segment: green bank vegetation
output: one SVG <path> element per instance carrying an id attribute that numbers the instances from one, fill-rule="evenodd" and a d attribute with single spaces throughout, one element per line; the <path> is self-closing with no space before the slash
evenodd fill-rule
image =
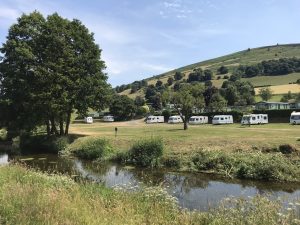
<path id="1" fill-rule="evenodd" d="M 176 199 L 169 196 L 166 191 L 160 188 L 146 187 L 135 192 L 125 192 L 126 188 L 108 189 L 101 185 L 92 183 L 76 183 L 70 178 L 65 176 L 41 173 L 16 165 L 4 166 L 0 168 L 0 220 L 1 224 L 79 224 L 262 224 L 266 225 L 271 224 L 298 224 L 299 221 L 295 215 L 298 203 L 292 204 L 288 210 L 284 210 L 280 201 L 271 201 L 264 197 L 257 197 L 250 199 L 224 199 L 223 203 L 218 207 L 207 212 L 191 211 L 180 209 L 176 203 Z"/>
<path id="2" fill-rule="evenodd" d="M 101 161 L 106 160 L 117 161 L 122 163 L 145 167 L 168 167 L 174 170 L 181 171 L 193 171 L 215 173 L 231 178 L 235 177 L 243 179 L 251 179 L 264 180 L 300 182 L 300 153 L 295 146 L 288 144 L 282 144 L 278 146 L 267 146 L 259 148 L 254 147 L 248 150 L 244 150 L 240 148 L 232 149 L 231 151 L 200 148 L 196 148 L 191 151 L 183 151 L 179 152 L 168 150 L 167 142 L 159 138 L 151 137 L 147 139 L 145 138 L 133 142 L 132 146 L 123 150 L 117 148 L 113 151 L 112 144 L 106 139 L 99 137 L 88 137 L 80 138 L 68 146 L 64 152 L 65 155 L 74 155 L 80 158 Z"/>

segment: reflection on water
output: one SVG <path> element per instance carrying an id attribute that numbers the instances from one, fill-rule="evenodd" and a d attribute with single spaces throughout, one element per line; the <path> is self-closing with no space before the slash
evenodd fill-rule
<path id="1" fill-rule="evenodd" d="M 14 160 L 20 160 L 24 162 L 28 165 L 39 169 L 45 171 L 64 173 L 71 175 L 78 175 L 84 178 L 98 182 L 104 183 L 108 187 L 127 184 L 127 185 L 140 186 L 147 185 L 149 186 L 158 185 L 166 188 L 170 194 L 178 198 L 180 206 L 191 209 L 197 209 L 206 210 L 210 207 L 216 206 L 224 197 L 244 197 L 253 196 L 259 194 L 266 195 L 273 199 L 280 197 L 284 197 L 288 200 L 294 200 L 300 197 L 300 184 L 287 184 L 272 182 L 265 182 L 225 179 L 212 175 L 197 173 L 176 173 L 165 170 L 157 170 L 128 168 L 112 164 L 97 164 L 92 162 L 75 159 L 68 159 L 60 158 L 55 155 L 33 155 L 24 157 L 15 157 Z M 8 163 L 9 157 L 6 155 L 0 155 L 0 164 Z"/>

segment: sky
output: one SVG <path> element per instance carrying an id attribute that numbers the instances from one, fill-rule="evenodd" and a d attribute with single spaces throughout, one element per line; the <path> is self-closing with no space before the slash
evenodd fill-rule
<path id="1" fill-rule="evenodd" d="M 129 83 L 156 75 L 190 64 L 232 53 L 241 50 L 268 45 L 295 43 L 300 43 L 300 0 L 294 0 L 154 0 L 0 0 L 0 45 L 5 42 L 9 27 L 16 22 L 18 17 L 36 10 L 46 16 L 57 12 L 60 16 L 70 19 L 79 19 L 94 34 L 95 40 L 102 50 L 101 59 L 105 61 L 107 67 L 108 81 L 113 86 Z"/>

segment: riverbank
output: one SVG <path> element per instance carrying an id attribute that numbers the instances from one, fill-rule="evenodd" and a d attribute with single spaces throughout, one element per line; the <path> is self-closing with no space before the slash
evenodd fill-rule
<path id="1" fill-rule="evenodd" d="M 294 202 L 288 210 L 283 210 L 281 201 L 271 201 L 266 198 L 258 196 L 250 199 L 225 199 L 223 203 L 218 207 L 207 212 L 193 211 L 188 211 L 180 209 L 177 205 L 175 199 L 171 197 L 161 188 L 145 188 L 137 192 L 128 192 L 127 188 L 110 189 L 95 183 L 76 183 L 69 177 L 58 175 L 51 175 L 37 172 L 21 166 L 16 165 L 0 166 L 0 221 L 4 224 L 123 224 L 240 224 L 297 224 L 297 219 L 295 213 L 299 204 Z"/>

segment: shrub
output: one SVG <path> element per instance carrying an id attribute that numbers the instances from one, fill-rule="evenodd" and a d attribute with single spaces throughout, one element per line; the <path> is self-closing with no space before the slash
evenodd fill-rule
<path id="1" fill-rule="evenodd" d="M 130 150 L 129 155 L 130 161 L 134 164 L 144 167 L 154 167 L 158 165 L 159 160 L 163 153 L 164 147 L 164 145 L 162 139 L 156 138 L 152 138 L 150 139 L 146 139 L 138 141 L 134 144 Z"/>
<path id="2" fill-rule="evenodd" d="M 297 150 L 297 149 L 291 145 L 289 144 L 283 144 L 285 145 L 280 145 L 279 147 L 279 151 L 283 154 L 290 154 L 298 151 Z"/>
<path id="3" fill-rule="evenodd" d="M 75 140 L 73 143 L 68 146 L 65 152 L 68 152 L 80 158 L 89 160 L 100 159 L 108 158 L 112 155 L 113 150 L 108 140 L 102 138 L 94 137 L 85 137 Z"/>
<path id="4" fill-rule="evenodd" d="M 65 137 L 49 136 L 51 137 L 44 135 L 34 135 L 24 134 L 20 136 L 19 143 L 19 147 L 22 154 L 33 153 L 57 153 L 64 150 L 70 142 L 70 141 L 69 137 L 63 136 Z"/>

